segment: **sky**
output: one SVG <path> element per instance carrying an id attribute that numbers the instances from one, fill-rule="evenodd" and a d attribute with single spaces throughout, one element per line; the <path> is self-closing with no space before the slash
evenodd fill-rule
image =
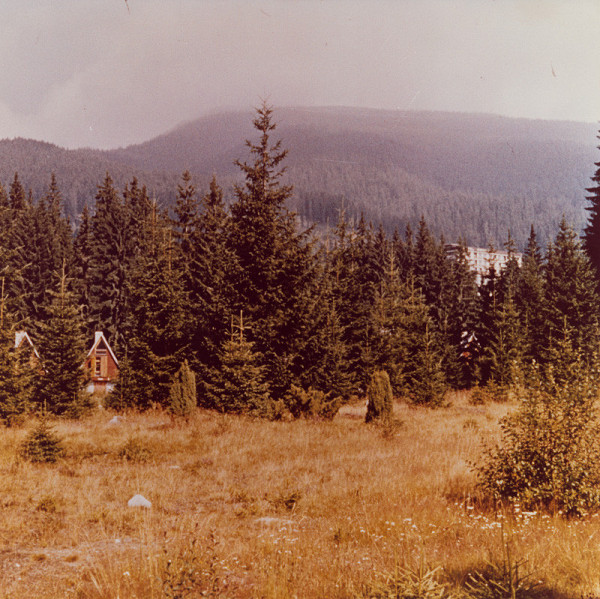
<path id="1" fill-rule="evenodd" d="M 0 138 L 25 137 L 48 141 L 64 147 L 116 148 L 150 139 L 182 123 L 222 109 L 251 109 L 264 100 L 275 106 L 339 106 L 490 113 L 525 118 L 600 122 L 600 1 L 592 0 L 288 0 L 3 0 L 0 12 Z"/>

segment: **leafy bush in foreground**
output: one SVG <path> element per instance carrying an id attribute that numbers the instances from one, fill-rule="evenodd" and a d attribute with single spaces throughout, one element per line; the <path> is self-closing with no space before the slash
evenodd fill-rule
<path id="1" fill-rule="evenodd" d="M 477 467 L 480 487 L 496 499 L 521 503 L 524 508 L 533 509 L 540 507 L 563 512 L 568 515 L 582 515 L 588 510 L 600 508 L 600 433 L 595 406 L 598 395 L 598 374 L 596 370 L 585 365 L 578 355 L 571 361 L 566 351 L 564 361 L 555 367 L 533 368 L 519 393 L 521 404 L 518 410 L 504 419 L 501 424 L 502 432 L 500 445 L 487 449 L 483 465 Z"/>

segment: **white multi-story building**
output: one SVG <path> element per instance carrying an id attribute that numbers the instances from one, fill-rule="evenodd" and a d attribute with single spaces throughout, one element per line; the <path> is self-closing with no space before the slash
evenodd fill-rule
<path id="1" fill-rule="evenodd" d="M 492 250 L 483 248 L 471 247 L 466 247 L 466 259 L 470 267 L 476 273 L 478 285 L 486 277 L 489 272 L 492 265 L 498 274 L 506 265 L 510 257 L 509 252 L 502 250 Z M 445 247 L 447 256 L 452 259 L 457 257 L 460 245 L 456 244 L 447 244 Z M 522 254 L 517 252 L 512 253 L 520 266 L 522 262 Z"/>

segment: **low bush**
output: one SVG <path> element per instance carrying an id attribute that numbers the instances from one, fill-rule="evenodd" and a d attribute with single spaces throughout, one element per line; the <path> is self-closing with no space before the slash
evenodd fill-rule
<path id="1" fill-rule="evenodd" d="M 286 406 L 294 418 L 319 418 L 329 420 L 333 419 L 339 410 L 342 402 L 341 398 L 337 396 L 333 396 L 331 392 L 326 393 L 310 387 L 307 391 L 297 386 L 293 385 L 287 394 L 285 400 Z"/>
<path id="2" fill-rule="evenodd" d="M 127 439 L 127 440 L 120 450 L 118 455 L 125 460 L 139 463 L 148 461 L 152 455 L 152 451 L 139 438 L 132 436 Z"/>
<path id="3" fill-rule="evenodd" d="M 480 487 L 488 494 L 501 501 L 518 502 L 526 509 L 544 508 L 551 511 L 560 511 L 568 515 L 582 515 L 588 510 L 600 508 L 600 427 L 597 422 L 595 404 L 598 397 L 598 372 L 578 359 L 558 373 L 552 366 L 533 368 L 523 383 L 517 388 L 520 404 L 518 410 L 501 421 L 501 441 L 497 446 L 487 448 L 482 465 L 476 467 Z"/>

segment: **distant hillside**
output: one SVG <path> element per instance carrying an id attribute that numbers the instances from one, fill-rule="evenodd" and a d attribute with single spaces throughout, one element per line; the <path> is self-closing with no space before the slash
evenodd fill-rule
<path id="1" fill-rule="evenodd" d="M 563 213 L 578 229 L 585 221 L 585 191 L 597 162 L 596 125 L 570 122 L 537 121 L 484 115 L 389 111 L 340 108 L 304 109 L 275 109 L 276 135 L 289 150 L 287 178 L 297 190 L 292 205 L 306 221 L 334 224 L 342 204 L 350 216 L 364 215 L 377 224 L 381 221 L 388 230 L 416 224 L 422 213 L 433 230 L 451 240 L 463 234 L 471 245 L 501 244 L 509 228 L 522 246 L 533 222 L 543 242 L 552 237 Z M 68 151 L 46 143 L 18 140 L 0 142 L 0 179 L 7 187 L 15 170 L 36 195 L 43 194 L 52 171 L 56 172 L 70 215 L 75 216 L 84 204 L 93 201 L 96 186 L 108 170 L 120 187 L 135 174 L 166 205 L 174 201 L 176 184 L 182 171 L 189 168 L 203 192 L 211 175 L 215 173 L 227 191 L 240 174 L 233 161 L 247 158 L 246 139 L 253 138 L 252 113 L 219 113 L 186 124 L 145 143 L 107 152 L 91 150 Z"/>

